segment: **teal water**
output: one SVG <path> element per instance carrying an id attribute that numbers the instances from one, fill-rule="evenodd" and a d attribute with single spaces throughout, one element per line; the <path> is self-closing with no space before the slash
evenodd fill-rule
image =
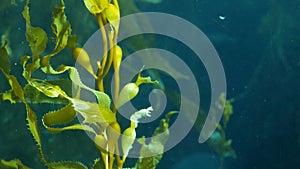
<path id="1" fill-rule="evenodd" d="M 229 1 L 211 0 L 193 0 L 189 1 L 175 0 L 163 0 L 159 3 L 151 3 L 140 0 L 133 1 L 137 8 L 133 9 L 133 7 L 121 1 L 121 15 L 126 15 L 137 11 L 144 12 L 162 12 L 172 14 L 182 18 L 197 26 L 211 41 L 218 53 L 224 68 L 227 84 L 227 98 L 234 98 L 234 113 L 231 117 L 226 129 L 227 138 L 232 139 L 232 148 L 236 151 L 237 158 L 227 157 L 224 162 L 224 168 L 231 169 L 286 169 L 299 168 L 300 148 L 300 53 L 300 0 L 292 1 L 268 0 L 264 1 L 252 0 Z M 13 104 L 0 100 L 0 159 L 8 160 L 18 158 L 25 164 L 33 168 L 43 168 L 38 158 L 35 143 L 26 125 L 26 113 L 23 105 L 19 103 Z M 208 143 L 198 144 L 199 131 L 193 128 L 185 138 L 172 149 L 165 153 L 157 168 L 162 169 L 168 168 L 173 169 L 183 168 L 190 169 L 217 169 L 221 164 L 220 156 Z M 77 131 L 65 132 L 52 135 L 45 130 L 39 120 L 45 155 L 49 161 L 68 160 L 80 161 L 87 165 L 91 166 L 95 158 L 99 157 L 98 151 L 94 148 L 94 144 L 83 132 Z M 30 55 L 30 49 L 24 35 L 25 31 L 25 23 L 21 14 L 25 2 L 16 1 L 17 5 L 11 5 L 9 0 L 1 0 L 0 15 L 0 32 L 2 40 L 7 39 L 9 43 L 12 74 L 16 76 L 24 86 L 25 81 L 21 74 L 22 69 L 19 63 L 22 56 Z M 204 65 L 188 47 L 168 37 L 156 35 L 146 35 L 143 39 L 151 41 L 139 46 L 126 46 L 126 41 L 121 43 L 123 48 L 127 50 L 128 54 L 143 47 L 143 45 L 165 49 L 176 54 L 191 68 L 197 80 L 201 94 L 201 107 L 207 112 L 210 102 L 210 83 Z M 86 10 L 83 2 L 66 0 L 66 14 L 72 26 L 73 32 L 78 35 L 78 46 L 82 46 L 92 33 L 97 30 L 97 24 L 92 16 Z M 39 26 L 46 30 L 49 37 L 54 37 L 51 31 L 51 13 L 54 5 L 60 1 L 47 0 L 43 1 L 31 0 L 31 19 L 32 25 Z M 44 113 L 59 107 L 46 104 L 32 105 L 40 120 Z M 149 136 L 157 125 L 158 120 L 148 126 L 142 126 L 138 131 Z M 160 74 L 166 88 L 176 88 L 173 79 L 167 75 Z M 0 94 L 9 89 L 9 84 L 1 73 L 0 78 Z M 74 60 L 60 57 L 54 61 L 74 64 Z M 166 110 L 177 109 L 176 102 L 169 101 Z M 146 86 L 139 97 L 146 97 L 152 86 Z M 142 107 L 146 106 L 148 102 L 134 100 L 135 105 Z M 48 79 L 53 78 L 38 72 L 39 78 Z M 136 159 L 129 159 L 126 164 L 130 166 L 134 165 Z M 54 44 L 48 43 L 46 52 L 50 52 Z M 70 51 L 66 50 L 63 54 L 70 55 Z M 127 42 L 135 42 L 133 38 Z M 129 125 L 125 121 L 124 126 Z"/>

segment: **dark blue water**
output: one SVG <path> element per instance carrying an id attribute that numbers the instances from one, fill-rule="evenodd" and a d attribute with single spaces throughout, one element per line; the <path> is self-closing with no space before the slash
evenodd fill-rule
<path id="1" fill-rule="evenodd" d="M 225 158 L 224 169 L 290 169 L 299 168 L 300 150 L 300 37 L 300 1 L 292 1 L 268 0 L 264 1 L 252 0 L 229 1 L 213 0 L 192 0 L 188 1 L 178 0 L 164 0 L 156 5 L 139 0 L 134 3 L 140 12 L 161 12 L 175 15 L 184 19 L 198 27 L 211 41 L 218 53 L 223 65 L 226 77 L 227 87 L 227 99 L 234 98 L 234 113 L 231 117 L 226 129 L 227 138 L 232 140 L 232 148 L 236 151 L 237 158 Z M 25 164 L 33 168 L 41 168 L 42 166 L 38 159 L 35 143 L 26 125 L 26 113 L 23 104 L 10 104 L 6 101 L 0 100 L 0 107 L 0 159 L 8 160 L 18 158 Z M 221 164 L 220 155 L 206 143 L 198 144 L 199 130 L 193 128 L 188 134 L 177 146 L 165 153 L 157 168 L 162 169 L 168 168 L 173 169 L 185 168 L 190 169 L 217 169 Z M 82 132 L 65 132 L 54 135 L 49 134 L 42 126 L 39 120 L 46 156 L 49 161 L 68 160 L 78 160 L 90 166 L 95 158 L 99 156 L 91 140 Z M 13 55 L 10 57 L 12 65 L 12 72 L 24 86 L 25 82 L 21 75 L 22 67 L 18 64 L 21 56 L 30 55 L 30 50 L 24 36 L 25 30 L 25 23 L 21 15 L 25 3 L 17 1 L 18 6 L 11 6 L 9 0 L 2 0 L 4 5 L 0 9 L 0 33 L 3 39 L 7 38 Z M 120 43 L 127 55 L 144 47 L 154 47 L 171 51 L 181 58 L 188 65 L 195 75 L 201 94 L 201 107 L 205 112 L 209 108 L 211 93 L 209 78 L 204 66 L 194 53 L 186 45 L 171 38 L 159 35 L 146 35 L 144 39 L 150 39 L 153 43 L 132 47 L 126 45 L 126 41 Z M 92 15 L 88 14 L 82 2 L 75 2 L 66 0 L 66 13 L 74 31 L 78 36 L 78 45 L 82 46 L 89 36 L 97 30 L 97 25 Z M 32 24 L 44 28 L 48 33 L 49 38 L 54 36 L 51 32 L 51 12 L 55 3 L 46 1 L 37 1 L 31 0 Z M 160 76 L 164 81 L 166 87 L 178 92 L 178 88 L 174 83 L 174 79 L 161 72 Z M 53 106 L 40 104 L 32 106 L 40 119 L 47 110 L 53 110 Z M 141 126 L 139 131 L 148 136 L 153 132 L 147 128 L 153 129 L 158 125 L 159 119 L 148 126 Z M 0 94 L 9 89 L 9 84 L 1 73 L 0 78 Z M 145 98 L 152 88 L 146 84 L 138 98 Z M 168 103 L 166 110 L 172 110 L 178 108 L 177 102 L 173 100 Z M 133 103 L 139 108 L 148 105 L 148 101 L 141 101 L 137 99 Z M 73 64 L 74 60 L 61 58 L 56 60 L 66 63 Z M 136 11 L 126 11 L 126 7 L 123 2 L 124 14 L 129 14 Z M 127 165 L 133 165 L 136 160 L 130 159 Z M 47 50 L 51 51 L 52 44 L 48 44 Z M 67 56 L 71 51 L 64 51 Z M 129 125 L 124 120 L 123 126 Z M 48 78 L 40 73 L 43 78 Z M 133 39 L 127 41 L 133 43 Z"/>
<path id="2" fill-rule="evenodd" d="M 297 21 L 299 18 L 300 6 L 299 2 L 285 1 L 285 2 L 273 0 L 267 1 L 216 1 L 194 1 L 190 3 L 176 2 L 167 2 L 163 3 L 164 8 L 156 7 L 158 11 L 167 11 L 184 18 L 195 24 L 210 38 L 217 50 L 222 61 L 226 74 L 227 82 L 228 96 L 238 99 L 233 103 L 235 114 L 232 116 L 227 133 L 233 140 L 233 147 L 237 153 L 237 160 L 228 159 L 225 163 L 226 168 L 297 168 L 299 156 L 299 125 L 299 52 L 300 48 L 299 43 L 300 38 L 297 32 L 300 27 Z M 182 158 L 194 150 L 189 150 L 198 146 L 206 147 L 202 145 L 197 145 L 194 141 L 190 141 L 196 137 L 191 134 L 190 139 L 186 139 L 183 146 L 177 150 L 183 153 Z M 223 34 L 223 40 L 212 38 L 217 34 Z M 217 17 L 225 15 L 226 19 L 222 20 Z M 192 166 L 188 168 L 202 168 L 198 167 Z M 168 156 L 172 157 L 172 152 Z M 198 165 L 195 161 L 193 165 Z M 204 163 L 199 161 L 199 165 Z M 175 156 L 174 161 L 178 160 Z"/>

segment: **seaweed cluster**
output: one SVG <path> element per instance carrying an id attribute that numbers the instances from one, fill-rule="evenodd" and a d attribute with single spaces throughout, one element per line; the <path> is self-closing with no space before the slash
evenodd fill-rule
<path id="1" fill-rule="evenodd" d="M 120 90 L 120 79 L 119 70 L 122 59 L 122 48 L 117 45 L 117 38 L 119 30 L 120 12 L 120 8 L 117 0 L 84 0 L 85 5 L 88 10 L 95 18 L 98 24 L 101 34 L 103 45 L 102 59 L 97 62 L 95 70 L 89 55 L 83 48 L 77 46 L 77 36 L 72 33 L 71 25 L 65 14 L 65 2 L 61 0 L 61 4 L 55 7 L 52 14 L 52 21 L 51 28 L 54 35 L 53 42 L 54 42 L 52 51 L 47 54 L 46 50 L 49 39 L 46 31 L 40 27 L 36 27 L 31 24 L 31 19 L 29 11 L 29 0 L 27 0 L 22 14 L 26 24 L 26 30 L 25 35 L 32 54 L 23 56 L 20 63 L 23 69 L 22 76 L 26 82 L 24 86 L 11 69 L 11 65 L 7 48 L 7 43 L 6 39 L 0 49 L 0 70 L 8 82 L 10 89 L 0 94 L 2 99 L 10 102 L 11 104 L 20 103 L 24 104 L 28 128 L 36 143 L 39 159 L 48 168 L 59 169 L 83 169 L 88 167 L 81 162 L 69 161 L 49 161 L 45 155 L 39 122 L 39 118 L 32 107 L 32 105 L 43 103 L 60 105 L 62 108 L 56 110 L 52 110 L 42 116 L 41 120 L 42 124 L 47 131 L 52 134 L 58 133 L 69 130 L 80 130 L 89 133 L 92 137 L 95 144 L 95 149 L 99 151 L 101 158 L 95 159 L 91 169 L 105 169 L 122 168 L 136 138 L 136 129 L 141 118 L 148 118 L 153 110 L 151 106 L 132 113 L 130 120 L 130 125 L 126 128 L 122 129 L 118 121 L 117 110 L 138 95 L 141 84 L 151 84 L 156 85 L 159 81 L 152 80 L 151 77 L 144 77 L 139 71 L 135 81 L 127 84 Z M 154 137 L 147 144 L 144 137 L 138 140 L 141 146 L 140 151 L 139 158 L 136 163 L 132 168 L 155 168 L 161 159 L 164 152 L 164 145 L 168 139 L 168 131 L 171 116 L 177 113 L 176 111 L 171 111 L 163 118 L 153 134 L 155 136 L 161 133 L 167 133 L 162 137 Z M 77 67 L 60 63 L 51 64 L 51 60 L 56 57 L 62 57 L 61 52 L 65 50 L 72 50 L 72 56 L 79 65 L 95 79 L 97 86 L 97 90 L 93 89 L 82 82 L 80 74 Z M 224 129 L 219 125 L 218 130 L 222 135 L 220 140 L 215 141 L 211 138 L 210 143 L 222 157 L 235 156 L 234 152 L 231 147 L 231 141 L 226 139 Z M 9 161 L 0 160 L 0 168 L 29 168 L 17 159 Z M 114 74 L 114 92 L 111 97 L 108 95 L 109 91 L 105 88 L 105 76 L 106 78 L 111 70 Z M 80 98 L 83 91 L 91 93 L 97 99 L 93 102 Z M 37 78 L 40 73 L 59 77 L 55 80 L 49 80 L 42 78 Z M 232 108 L 225 117 L 224 124 L 226 126 L 232 112 Z M 83 119 L 80 123 L 78 122 L 76 117 Z M 68 78 L 61 78 L 63 74 Z M 231 151 L 231 155 L 225 153 Z M 115 100 L 113 104 L 111 100 Z"/>

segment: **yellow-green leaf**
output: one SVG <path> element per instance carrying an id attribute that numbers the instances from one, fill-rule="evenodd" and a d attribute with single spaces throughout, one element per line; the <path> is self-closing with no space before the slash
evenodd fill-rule
<path id="1" fill-rule="evenodd" d="M 33 137 L 37 144 L 38 148 L 38 153 L 41 160 L 45 165 L 47 163 L 44 157 L 44 155 L 42 149 L 41 137 L 37 122 L 37 118 L 36 115 L 26 102 L 23 104 L 25 104 L 27 113 L 27 118 L 29 129 Z"/>
<path id="2" fill-rule="evenodd" d="M 91 133 L 96 134 L 96 133 L 93 128 L 87 125 L 83 124 L 75 124 L 68 126 L 59 128 L 49 127 L 45 126 L 48 131 L 53 134 L 56 133 L 68 130 L 80 130 L 87 131 Z"/>
<path id="3" fill-rule="evenodd" d="M 141 75 L 141 71 L 143 70 L 141 70 L 138 75 L 136 82 L 135 82 L 137 86 L 141 85 L 142 84 L 148 84 L 146 83 L 154 84 L 158 84 L 158 81 L 154 80 L 156 81 L 151 80 L 151 77 L 150 76 L 146 77 L 142 77 Z"/>
<path id="4" fill-rule="evenodd" d="M 7 43 L 7 41 L 0 49 L 0 68 L 7 74 L 11 73 L 10 72 L 10 63 L 7 51 L 5 47 Z"/>
<path id="5" fill-rule="evenodd" d="M 28 82 L 30 83 L 29 84 L 34 87 L 38 90 L 42 92 L 44 94 L 49 97 L 53 97 L 55 98 L 60 96 L 66 98 L 68 97 L 66 93 L 57 85 L 53 85 L 45 81 L 41 81 L 33 80 Z"/>
<path id="6" fill-rule="evenodd" d="M 124 86 L 120 92 L 118 100 L 117 99 L 116 107 L 119 108 L 126 103 L 134 98 L 138 94 L 139 90 L 139 85 L 143 84 L 152 83 L 150 84 L 155 84 L 159 83 L 156 81 L 152 81 L 150 77 L 143 77 L 141 76 L 141 72 L 139 72 L 137 79 L 135 83 L 129 83 Z"/>
<path id="7" fill-rule="evenodd" d="M 3 169 L 30 169 L 30 168 L 26 166 L 18 159 L 14 159 L 14 160 L 7 161 L 3 160 L 0 160 L 0 168 Z"/>
<path id="8" fill-rule="evenodd" d="M 67 47 L 71 48 L 75 48 L 76 47 L 77 37 L 76 35 L 70 35 L 68 36 Z"/>
<path id="9" fill-rule="evenodd" d="M 24 101 L 24 94 L 21 86 L 17 80 L 15 76 L 7 74 L 3 71 L 4 70 L 0 68 L 0 69 L 3 73 L 8 81 L 15 96 L 16 96 L 23 101 Z"/>
<path id="10" fill-rule="evenodd" d="M 2 93 L 2 100 L 6 100 L 10 101 L 11 104 L 13 104 L 17 102 L 18 100 L 19 99 L 14 96 L 16 95 L 14 95 L 12 90 L 8 90 L 10 91 L 6 91 L 5 93 Z"/>
<path id="11" fill-rule="evenodd" d="M 232 104 L 234 101 L 234 99 L 229 99 L 231 100 L 226 100 L 225 105 L 225 107 L 223 115 L 223 121 L 222 119 L 225 128 L 226 128 L 231 116 L 233 113 L 233 108 Z"/>
<path id="12" fill-rule="evenodd" d="M 40 59 L 38 58 L 35 59 L 31 61 L 33 62 L 27 64 L 25 63 L 26 64 L 24 70 L 23 75 L 25 79 L 30 79 L 32 73 L 38 69 L 39 67 L 40 69 Z"/>
<path id="13" fill-rule="evenodd" d="M 111 101 L 108 95 L 103 92 L 98 91 L 94 91 L 95 96 L 96 95 L 98 103 L 104 107 L 108 108 L 109 110 L 110 108 Z"/>
<path id="14" fill-rule="evenodd" d="M 91 64 L 90 58 L 86 50 L 82 48 L 78 47 L 74 48 L 73 47 L 72 52 L 73 56 L 76 61 L 76 63 L 78 63 L 83 67 L 93 76 L 94 76 L 95 79 L 97 79 L 97 77 L 94 72 L 93 68 Z"/>
<path id="15" fill-rule="evenodd" d="M 151 169 L 155 169 L 157 165 L 160 161 L 163 156 L 163 154 L 164 146 L 161 144 L 152 142 L 147 145 L 146 146 L 145 139 L 146 138 L 141 138 L 139 141 L 142 145 L 140 152 L 140 157 L 136 164 L 136 168 L 139 169 L 145 169 L 143 168 Z M 154 153 L 158 155 L 155 155 L 149 156 L 151 154 L 153 154 Z M 148 156 L 142 156 L 144 155 L 148 155 Z"/>
<path id="16" fill-rule="evenodd" d="M 82 88 L 91 92 L 94 93 L 97 98 L 99 104 L 104 107 L 106 108 L 110 108 L 111 101 L 108 95 L 103 92 L 97 91 L 93 89 L 90 88 L 84 84 L 83 84 L 81 80 L 78 72 L 76 68 L 70 67 L 69 70 L 70 75 L 69 75 L 72 82 L 81 88 Z"/>
<path id="17" fill-rule="evenodd" d="M 51 127 L 55 125 L 60 125 L 65 124 L 70 122 L 76 117 L 76 113 L 72 105 L 73 104 L 68 104 L 68 105 L 58 110 L 50 112 L 43 116 L 42 120 L 43 122 L 43 124 L 48 131 L 52 133 L 55 133 L 67 130 L 83 130 L 91 132 L 96 134 L 94 130 L 90 127 L 86 125 L 82 124 L 76 124 L 64 127 Z"/>
<path id="18" fill-rule="evenodd" d="M 103 10 L 107 8 L 109 4 L 109 0 L 84 0 L 85 5 L 88 10 L 93 14 L 98 14 L 102 12 Z"/>
<path id="19" fill-rule="evenodd" d="M 161 159 L 163 155 L 164 149 L 164 145 L 167 140 L 169 135 L 169 130 L 168 132 L 170 117 L 173 115 L 177 113 L 178 112 L 172 111 L 167 114 L 165 118 L 160 121 L 160 124 L 156 129 L 153 135 L 150 143 L 148 144 L 145 143 L 145 139 L 144 137 L 138 140 L 141 145 L 142 143 L 142 146 L 140 152 L 140 157 L 136 164 L 136 168 L 139 169 L 145 169 L 143 168 L 151 169 L 155 169 L 157 164 L 158 164 Z M 162 133 L 166 133 L 165 135 L 158 137 L 156 137 L 157 135 Z M 155 154 L 157 155 L 152 155 Z"/>
<path id="20" fill-rule="evenodd" d="M 119 95 L 119 97 L 117 101 L 116 106 L 117 110 L 119 108 L 126 103 L 132 99 L 137 95 L 139 91 L 139 87 L 134 83 L 129 83 L 125 85 L 122 89 Z"/>
<path id="21" fill-rule="evenodd" d="M 10 74 L 8 79 L 9 81 L 10 86 L 11 84 L 12 89 L 16 96 L 17 96 L 23 100 L 24 98 L 24 97 L 21 85 L 20 85 L 15 76 L 11 75 Z"/>
<path id="22" fill-rule="evenodd" d="M 73 120 L 76 116 L 76 113 L 74 109 L 71 104 L 66 105 L 68 106 L 63 107 L 63 108 L 56 111 L 50 112 L 48 113 L 43 116 L 43 123 L 47 126 L 51 126 L 60 124 L 64 124 L 69 122 Z"/>
<path id="23" fill-rule="evenodd" d="M 55 43 L 55 47 L 53 51 L 49 54 L 45 56 L 41 59 L 41 63 L 42 71 L 49 74 L 60 74 L 68 70 L 68 67 L 63 65 L 59 66 L 56 70 L 51 66 L 50 62 L 50 58 L 54 56 L 66 47 L 68 46 L 74 48 L 76 45 L 76 37 L 75 35 L 71 35 L 72 30 L 69 21 L 68 21 L 64 11 L 65 8 L 64 1 L 62 0 L 60 6 L 55 6 L 52 16 L 52 20 L 53 20 L 51 27 L 52 27 L 52 30 L 55 35 L 55 40 L 54 38 Z"/>
<path id="24" fill-rule="evenodd" d="M 45 49 L 47 44 L 48 38 L 46 33 L 42 28 L 36 27 L 31 26 L 29 11 L 29 0 L 27 0 L 26 4 L 22 13 L 24 18 L 26 21 L 26 31 L 25 36 L 26 34 L 26 39 L 29 43 L 32 53 L 34 60 L 38 58 L 41 53 L 44 52 Z"/>
<path id="25" fill-rule="evenodd" d="M 53 68 L 50 63 L 50 57 L 51 59 L 50 55 L 48 55 L 42 58 L 40 63 L 41 65 L 41 70 L 46 73 L 49 74 L 59 74 L 64 73 L 67 69 L 68 71 L 70 67 L 62 65 L 61 65 L 56 69 Z"/>
<path id="26" fill-rule="evenodd" d="M 56 42 L 55 50 L 52 53 L 52 55 L 55 54 L 66 47 L 68 40 L 69 35 L 70 35 L 72 30 L 69 22 L 64 12 L 65 7 L 64 2 L 65 1 L 61 1 L 62 4 L 59 6 L 55 6 L 52 16 L 53 20 L 52 26 L 52 30 L 53 32 L 56 36 L 55 42 Z"/>
<path id="27" fill-rule="evenodd" d="M 48 97 L 40 91 L 38 90 L 34 87 L 28 84 L 23 88 L 24 94 L 24 96 L 27 103 L 37 104 L 40 103 L 60 104 L 67 104 L 70 102 L 65 98 L 54 98 Z M 54 80 L 46 81 L 44 82 L 49 83 L 53 85 L 58 86 L 68 95 L 72 95 L 72 82 L 69 80 L 65 79 L 62 79 L 58 80 Z"/>
<path id="28" fill-rule="evenodd" d="M 24 96 L 23 91 L 21 86 L 17 80 L 15 76 L 9 74 L 10 72 L 10 67 L 9 60 L 5 47 L 5 43 L 4 46 L 0 48 L 0 65 L 0 69 L 8 81 L 15 96 L 17 96 L 19 99 L 24 100 Z"/>
<path id="29" fill-rule="evenodd" d="M 25 103 L 26 108 L 27 112 L 27 119 L 30 131 L 31 131 L 34 138 L 39 145 L 41 144 L 40 133 L 38 128 L 37 119 L 36 115 L 29 106 L 29 105 Z"/>
<path id="30" fill-rule="evenodd" d="M 93 103 L 76 99 L 72 99 L 72 102 L 75 110 L 79 113 L 84 117 L 84 123 L 106 123 L 110 124 L 114 122 L 116 122 L 116 117 L 115 115 L 110 109 L 103 106 L 97 103 Z"/>
<path id="31" fill-rule="evenodd" d="M 105 16 L 106 16 L 108 20 L 114 28 L 114 29 L 118 30 L 119 29 L 120 17 L 120 12 L 118 8 L 114 5 L 113 4 L 109 4 L 109 5 L 105 10 Z"/>

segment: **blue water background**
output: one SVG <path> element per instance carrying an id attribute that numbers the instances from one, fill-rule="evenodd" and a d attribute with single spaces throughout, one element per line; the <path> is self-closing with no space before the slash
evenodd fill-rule
<path id="1" fill-rule="evenodd" d="M 188 1 L 178 0 L 165 0 L 158 4 L 153 4 L 137 1 L 136 3 L 140 11 L 162 12 L 172 14 L 184 18 L 198 27 L 210 38 L 220 56 L 226 74 L 228 98 L 235 98 L 234 107 L 234 112 L 226 129 L 227 137 L 232 139 L 232 145 L 237 155 L 236 159 L 229 158 L 225 160 L 225 168 L 232 169 L 290 169 L 299 168 L 300 150 L 300 57 L 300 1 L 291 1 L 269 0 L 263 1 L 251 0 L 192 0 Z M 0 139 L 0 157 L 7 159 L 19 158 L 27 165 L 37 169 L 42 167 L 36 155 L 36 146 L 26 126 L 24 107 L 18 104 L 14 105 L 1 101 L 0 117 L 4 117 L 0 123 L 2 135 Z M 214 169 L 220 165 L 219 155 L 214 152 L 212 148 L 205 144 L 198 144 L 199 132 L 193 128 L 186 138 L 173 149 L 165 153 L 157 169 L 174 168 L 184 164 L 186 169 L 200 169 L 210 165 Z M 51 160 L 78 160 L 90 165 L 98 155 L 91 140 L 86 135 L 79 132 L 72 132 L 54 135 L 50 135 L 43 129 L 42 135 L 46 141 L 45 146 L 46 157 Z M 20 13 L 24 3 L 19 3 L 17 7 L 11 7 L 1 13 L 1 34 L 12 24 L 11 31 L 15 36 L 11 36 L 11 49 L 18 52 L 11 58 L 13 63 L 18 63 L 21 56 L 30 54 L 24 35 L 25 25 Z M 202 64 L 188 48 L 181 44 L 170 40 L 169 44 L 163 44 L 161 48 L 171 50 L 189 64 L 196 75 L 201 91 L 201 105 L 207 111 L 210 97 L 209 80 Z M 87 19 L 81 21 L 78 16 L 83 16 L 92 20 L 90 15 L 81 15 L 84 8 L 82 2 L 77 10 L 65 8 L 71 23 L 74 27 L 73 31 L 78 34 L 88 34 L 98 29 L 95 23 Z M 51 10 L 44 10 L 32 2 L 32 6 L 42 17 L 32 17 L 32 22 L 50 32 L 51 17 Z M 37 105 L 34 110 L 42 112 L 38 115 L 39 120 L 47 109 L 52 110 L 53 106 Z M 8 85 L 1 73 L 1 92 L 8 90 Z M 12 67 L 13 72 L 22 71 L 20 64 Z M 161 44 L 167 39 L 164 37 L 157 37 L 157 44 Z M 52 9 L 53 4 L 45 1 L 43 5 Z M 88 36 L 78 39 L 83 43 Z M 135 164 L 130 159 L 127 164 Z M 20 81 L 24 83 L 24 79 L 19 76 Z M 157 121 L 152 127 L 157 126 Z M 75 2 L 69 2 L 72 6 Z"/>

